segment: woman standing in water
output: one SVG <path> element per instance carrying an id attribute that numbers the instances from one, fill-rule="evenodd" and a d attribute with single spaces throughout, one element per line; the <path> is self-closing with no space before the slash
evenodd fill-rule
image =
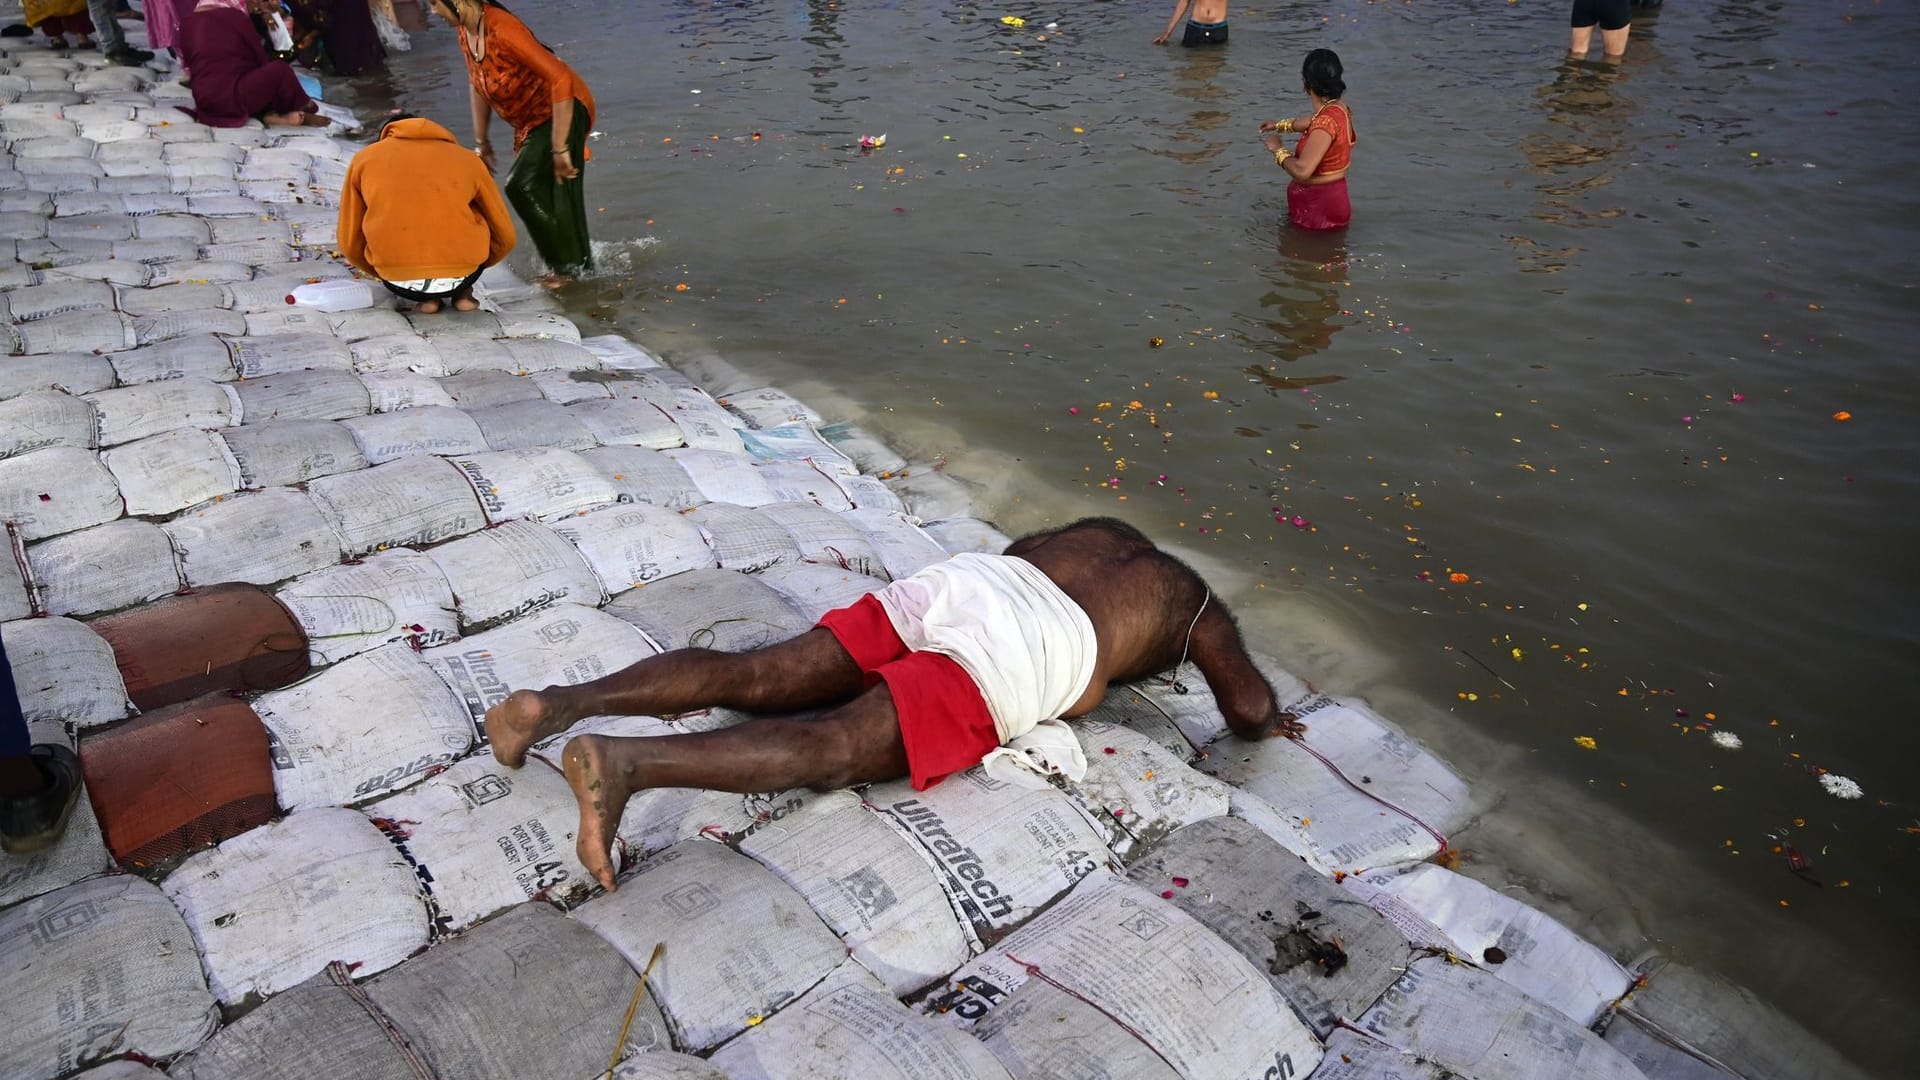
<path id="1" fill-rule="evenodd" d="M 1306 56 L 1302 73 L 1304 87 L 1315 110 L 1310 116 L 1272 121 L 1260 125 L 1275 162 L 1291 179 L 1286 193 L 1291 222 L 1304 229 L 1337 229 L 1348 225 L 1352 214 L 1346 181 L 1353 143 L 1357 140 L 1350 111 L 1342 99 L 1346 90 L 1341 61 L 1330 49 L 1315 49 Z M 1281 133 L 1303 133 L 1293 152 L 1286 149 Z"/>
<path id="2" fill-rule="evenodd" d="M 557 284 L 592 267 L 587 228 L 582 173 L 586 158 L 585 139 L 594 121 L 594 102 L 584 81 L 528 30 L 522 22 L 494 0 L 433 0 L 433 6 L 457 31 L 470 79 L 470 99 L 476 151 L 491 172 L 497 164 L 488 135 L 492 115 L 497 112 L 514 130 L 515 158 L 505 185 L 508 200 L 521 217 L 539 253 L 553 273 L 546 283 Z"/>

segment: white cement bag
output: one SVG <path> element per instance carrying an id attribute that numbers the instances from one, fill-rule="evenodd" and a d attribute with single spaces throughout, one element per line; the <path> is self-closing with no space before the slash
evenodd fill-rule
<path id="1" fill-rule="evenodd" d="M 120 310 L 132 316 L 155 315 L 177 311 L 231 308 L 231 295 L 227 286 L 180 284 L 144 289 L 117 289 L 116 302 Z M 129 240 L 127 244 L 192 246 L 190 241 L 175 239 Z"/>
<path id="2" fill-rule="evenodd" d="M 1246 818 L 1291 849 L 1304 840 L 1303 856 L 1325 872 L 1356 872 L 1397 863 L 1425 860 L 1442 850 L 1441 836 L 1468 820 L 1471 799 L 1465 783 L 1443 763 L 1359 704 L 1319 696 L 1287 707 L 1310 726 L 1303 739 L 1269 738 L 1256 743 L 1233 739 L 1216 744 L 1199 767 L 1254 797 L 1236 801 L 1235 814 Z"/>
<path id="3" fill-rule="evenodd" d="M 381 338 L 390 338 L 410 332 L 410 326 L 401 314 L 389 307 L 379 306 L 385 299 L 379 299 L 374 307 L 330 313 L 327 320 L 333 334 L 343 340 L 350 342 Z"/>
<path id="4" fill-rule="evenodd" d="M 1223 713 L 1199 668 L 1191 663 L 1183 663 L 1170 670 L 1138 681 L 1125 688 L 1141 700 L 1130 702 L 1129 709 L 1138 704 L 1156 711 L 1178 728 L 1194 749 L 1205 748 L 1228 732 Z M 1307 684 L 1256 653 L 1253 657 L 1256 668 L 1267 678 L 1279 707 L 1284 710 L 1315 695 Z"/>
<path id="5" fill-rule="evenodd" d="M 352 432 L 338 424 L 316 420 L 284 420 L 225 429 L 218 433 L 240 467 L 241 488 L 259 488 L 302 483 L 323 476 L 365 469 L 368 464 L 354 440 Z"/>
<path id="6" fill-rule="evenodd" d="M 525 382 L 515 359 L 500 342 L 487 338 L 464 336 L 457 334 L 435 334 L 432 329 L 413 322 L 413 332 L 436 342 L 440 349 L 444 365 L 450 373 L 484 377 L 491 381 L 511 379 Z M 538 389 L 526 384 L 536 397 Z"/>
<path id="7" fill-rule="evenodd" d="M 463 759 L 420 784 L 365 807 L 368 816 L 393 823 L 388 828 L 419 867 L 449 931 L 462 930 L 505 909 L 535 898 L 570 908 L 600 889 L 574 854 L 579 807 L 565 778 L 541 760 L 515 770 L 498 764 L 489 753 Z"/>
<path id="8" fill-rule="evenodd" d="M 926 791 L 916 793 L 905 779 L 871 786 L 865 797 L 898 832 L 910 839 L 938 877 L 976 950 L 998 939 L 1113 858 L 1099 836 L 1064 794 L 1051 788 L 1021 788 L 993 779 L 977 766 L 951 776 Z"/>
<path id="9" fill-rule="evenodd" d="M 112 648 L 95 631 L 72 619 L 53 617 L 21 620 L 0 624 L 0 629 L 23 715 L 28 721 L 67 724 L 83 729 L 134 715 Z"/>
<path id="10" fill-rule="evenodd" d="M 266 585 L 338 563 L 342 555 L 341 542 L 309 495 L 295 488 L 284 487 L 236 495 L 181 515 L 162 526 L 178 556 L 185 583 L 195 587 L 223 582 L 242 581 Z"/>
<path id="11" fill-rule="evenodd" d="M 112 363 L 120 384 L 133 384 L 188 378 L 225 382 L 237 378 L 227 342 L 209 333 L 149 345 L 112 355 Z M 218 286 L 173 286 L 172 288 L 218 288 Z"/>
<path id="12" fill-rule="evenodd" d="M 718 561 L 703 531 L 680 513 L 640 503 L 603 508 L 555 521 L 553 530 L 575 548 L 609 596 L 688 570 L 717 567 Z"/>
<path id="13" fill-rule="evenodd" d="M 72 216 L 58 216 L 48 223 L 47 236 L 52 239 L 88 239 L 123 240 L 132 238 L 134 227 L 133 220 L 120 211 L 115 211 Z M 61 200 L 56 198 L 56 208 Z"/>
<path id="14" fill-rule="evenodd" d="M 55 446 L 0 460 L 0 520 L 13 525 L 23 540 L 35 540 L 107 522 L 121 516 L 124 506 L 115 478 L 92 450 Z"/>
<path id="15" fill-rule="evenodd" d="M 811 424 L 795 423 L 741 433 L 742 440 L 749 454 L 764 462 L 785 461 L 809 461 L 837 476 L 856 475 L 859 471 L 850 458 L 827 442 Z"/>
<path id="16" fill-rule="evenodd" d="M 552 339 L 563 343 L 578 345 L 581 339 L 578 328 L 570 319 L 561 314 L 540 312 L 504 313 L 498 315 L 499 332 L 494 336 L 501 338 L 525 338 Z"/>
<path id="17" fill-rule="evenodd" d="M 378 828 L 356 811 L 329 807 L 300 812 L 227 840 L 220 847 L 192 856 L 164 880 L 163 889 L 182 911 L 198 943 L 213 994 L 225 1004 L 237 1004 L 253 994 L 269 995 L 295 985 L 337 959 L 350 964 L 358 975 L 372 975 L 402 961 L 428 943 L 428 923 L 415 874 Z"/>
<path id="18" fill-rule="evenodd" d="M 470 409 L 469 414 L 479 426 L 490 449 L 500 451 L 551 447 L 566 450 L 584 450 L 596 445 L 595 439 L 585 426 L 563 407 L 541 399 L 534 399 L 485 408 Z"/>
<path id="19" fill-rule="evenodd" d="M 133 239 L 112 242 L 111 258 L 153 264 L 166 263 L 195 258 L 198 248 L 185 239 L 162 239 L 154 240 Z M 218 289 L 223 286 L 163 285 L 161 289 L 177 288 Z M 145 289 L 121 287 L 116 293 L 133 295 L 149 291 Z M 175 308 L 170 311 L 147 313 L 151 315 L 176 313 L 184 309 Z M 136 321 L 136 337 L 141 337 L 141 328 Z M 141 314 L 127 310 L 128 315 Z"/>
<path id="20" fill-rule="evenodd" d="M 886 484 L 899 496 L 906 506 L 906 513 L 914 517 L 927 520 L 968 516 L 973 513 L 972 497 L 967 487 L 936 467 L 913 467 L 887 480 Z"/>
<path id="21" fill-rule="evenodd" d="M 810 462 L 775 462 L 764 462 L 755 467 L 777 498 L 783 502 L 809 502 L 835 512 L 853 510 L 853 502 L 839 484 L 836 476 L 825 468 Z"/>
<path id="22" fill-rule="evenodd" d="M 884 982 L 896 997 L 907 997 L 941 978 L 969 958 L 968 945 L 945 893 L 911 845 L 889 828 L 850 791 L 838 791 L 815 796 L 803 807 L 775 824 L 754 830 L 737 841 L 738 848 L 763 864 L 801 894 L 829 928 L 846 942 L 854 959 Z"/>
<path id="23" fill-rule="evenodd" d="M 235 411 L 238 398 L 216 382 L 189 377 L 95 392 L 84 396 L 94 405 L 99 424 L 98 441 L 101 446 L 114 446 L 178 428 L 222 428 L 239 421 Z"/>
<path id="24" fill-rule="evenodd" d="M 616 892 L 581 905 L 574 916 L 616 947 L 636 969 L 645 965 L 656 943 L 666 944 L 649 984 L 649 994 L 656 994 L 680 1048 L 705 1050 L 775 1013 L 819 981 L 845 958 L 845 948 L 794 891 L 747 857 L 705 840 L 685 841 L 641 863 Z"/>
<path id="25" fill-rule="evenodd" d="M 842 515 L 813 503 L 772 503 L 758 510 L 785 528 L 792 537 L 804 560 L 845 569 L 868 576 L 881 577 L 885 575 L 884 565 L 861 529 Z"/>
<path id="26" fill-rule="evenodd" d="M 544 371 L 554 372 L 597 371 L 599 366 L 597 357 L 590 351 L 576 344 L 555 339 L 520 337 L 508 337 L 500 343 L 513 360 L 516 375 Z M 510 316 L 502 319 L 517 318 L 521 316 Z"/>
<path id="27" fill-rule="evenodd" d="M 238 334 L 246 331 L 245 318 L 239 313 L 223 309 L 210 309 L 199 311 L 184 311 L 139 317 L 131 320 L 136 344 L 145 345 L 191 335 L 215 333 L 224 334 Z"/>
<path id="28" fill-rule="evenodd" d="M 233 195 L 198 195 L 189 193 L 188 205 L 190 213 L 205 217 L 265 217 L 269 210 L 263 203 Z"/>
<path id="29" fill-rule="evenodd" d="M 511 521 L 429 549 L 424 553 L 440 568 L 456 599 L 463 631 L 470 634 L 474 629 L 514 618 L 563 599 L 595 607 L 602 599 L 601 585 L 579 552 L 551 528 L 529 521 Z"/>
<path id="30" fill-rule="evenodd" d="M 109 353 L 131 348 L 136 344 L 131 320 L 116 312 L 70 312 L 18 325 L 12 331 L 17 341 L 16 353 L 92 352 Z M 146 284 L 146 275 L 138 263 L 80 263 L 42 270 L 44 279 L 50 282 L 81 283 L 106 281 L 115 284 Z M 111 264 L 112 270 L 99 269 Z"/>
<path id="31" fill-rule="evenodd" d="M 90 615 L 115 610 L 171 594 L 181 587 L 180 573 L 168 537 L 159 527 L 146 522 L 124 519 L 39 542 L 25 549 L 40 611 L 61 615 Z"/>
<path id="32" fill-rule="evenodd" d="M 354 358 L 354 369 L 361 373 L 407 373 L 430 377 L 440 377 L 448 374 L 437 347 L 431 341 L 408 332 L 365 338 L 352 343 L 350 348 Z"/>
<path id="33" fill-rule="evenodd" d="M 253 705 L 269 732 L 278 802 L 288 809 L 366 801 L 413 782 L 423 774 L 464 754 L 472 745 L 472 729 L 459 702 L 422 658 L 404 644 L 392 644 L 348 659 L 295 686 L 261 695 Z"/>
<path id="34" fill-rule="evenodd" d="M 1635 978 L 1603 952 L 1551 917 L 1478 882 L 1432 864 L 1419 864 L 1404 871 L 1372 873 L 1356 883 L 1361 895 L 1376 907 L 1398 902 L 1446 934 L 1455 953 L 1530 996 L 1553 1007 L 1584 1027 L 1593 1025 L 1629 988 Z"/>
<path id="35" fill-rule="evenodd" d="M 1390 1046 L 1478 1080 L 1534 1080 L 1549 1076 L 1569 1080 L 1645 1080 L 1641 1072 L 1600 1038 L 1547 1005 L 1474 968 L 1450 963 L 1444 956 L 1415 959 L 1375 1005 L 1358 1020 L 1361 1029 Z"/>
<path id="36" fill-rule="evenodd" d="M 700 646 L 726 652 L 742 652 L 783 641 L 810 628 L 811 623 L 781 595 L 755 576 L 729 570 L 715 569 L 687 571 L 616 596 L 606 607 L 605 611 L 637 626 L 665 650 Z"/>
<path id="37" fill-rule="evenodd" d="M 276 995 L 216 1033 L 212 1039 L 170 1065 L 166 1075 L 176 1080 L 252 1080 L 269 1076 L 277 1080 L 421 1080 L 421 1073 L 403 1048 L 411 1044 L 408 1036 L 371 1012 L 365 992 L 355 987 L 345 963 L 331 963 L 319 974 Z"/>
<path id="38" fill-rule="evenodd" d="M 458 625 L 452 592 L 437 564 L 425 556 L 405 548 L 380 552 L 353 564 L 325 568 L 303 576 L 282 587 L 275 596 L 307 634 L 313 664 L 318 668 L 391 642 L 410 641 L 424 648 L 457 640 Z"/>
<path id="39" fill-rule="evenodd" d="M 552 371 L 533 371 L 527 378 L 538 388 L 545 399 L 556 404 L 565 405 L 587 400 L 606 400 L 611 398 L 611 392 L 606 383 L 606 377 L 596 371 L 583 374 L 558 370 Z"/>
<path id="40" fill-rule="evenodd" d="M 959 517 L 923 523 L 921 528 L 951 555 L 963 553 L 1002 554 L 1013 540 L 991 525 L 976 518 Z"/>
<path id="41" fill-rule="evenodd" d="M 626 401 L 643 402 L 654 405 L 664 413 L 671 415 L 678 404 L 678 391 L 690 385 L 679 372 L 663 368 L 656 371 L 619 373 L 607 380 L 606 384 L 613 399 Z"/>
<path id="42" fill-rule="evenodd" d="M 434 380 L 426 376 L 407 373 L 363 373 L 358 376 L 369 395 L 371 411 L 377 413 L 392 412 L 425 406 L 454 407 L 453 399 Z"/>
<path id="43" fill-rule="evenodd" d="M 727 1044 L 711 1060 L 734 1077 L 781 1080 L 1010 1080 L 1010 1075 L 978 1040 L 911 1012 L 860 966 L 847 961 L 784 1011 Z"/>
<path id="44" fill-rule="evenodd" d="M 351 418 L 343 421 L 368 462 L 376 465 L 412 455 L 446 455 L 476 453 L 487 449 L 484 437 L 477 425 L 465 412 L 453 408 L 421 406 L 398 411 Z"/>
<path id="45" fill-rule="evenodd" d="M 686 516 L 704 529 L 712 543 L 720 565 L 725 568 L 745 572 L 754 572 L 782 562 L 800 561 L 800 552 L 791 535 L 776 522 L 754 509 L 725 503 L 707 502 L 689 511 Z"/>
<path id="46" fill-rule="evenodd" d="M 563 601 L 478 635 L 423 651 L 421 655 L 461 700 L 474 732 L 485 742 L 484 713 L 516 689 L 541 689 L 555 685 L 578 685 L 611 674 L 660 651 L 637 628 L 591 607 Z"/>
<path id="47" fill-rule="evenodd" d="M 118 868 L 107 850 L 90 800 L 83 796 L 77 801 L 62 835 L 53 845 L 29 854 L 15 855 L 0 852 L 0 909 L 63 888 L 75 882 L 112 872 Z M 35 745 L 57 741 L 71 745 L 62 725 L 46 725 L 59 730 L 51 732 L 36 729 L 42 725 L 29 725 L 30 738 Z"/>
<path id="48" fill-rule="evenodd" d="M 1311 1075 L 1312 1080 L 1453 1080 L 1456 1075 L 1387 1046 L 1363 1034 L 1342 1028 L 1327 1039 L 1322 1063 Z"/>
<path id="49" fill-rule="evenodd" d="M 762 471 L 745 454 L 687 448 L 663 451 L 684 469 L 709 501 L 748 507 L 756 507 L 776 502 L 793 501 L 778 495 L 768 483 Z"/>
<path id="50" fill-rule="evenodd" d="M 350 371 L 353 365 L 353 356 L 346 343 L 325 334 L 288 334 L 235 338 L 231 343 L 235 366 L 244 379 L 277 373 L 317 368 Z"/>
<path id="51" fill-rule="evenodd" d="M 539 388 L 528 379 L 497 371 L 481 371 L 449 376 L 438 381 L 459 407 L 471 409 L 488 407 L 519 401 L 540 399 Z M 477 346 L 496 344 L 491 342 L 477 342 L 461 339 L 441 340 L 446 349 L 465 351 Z"/>
<path id="52" fill-rule="evenodd" d="M 1140 856 L 1179 827 L 1229 813 L 1232 790 L 1222 782 L 1189 769 L 1182 758 L 1173 757 L 1147 737 L 1117 725 L 1083 720 L 1072 725 L 1087 758 L 1087 773 L 1079 782 L 1065 781 L 1065 789 L 1086 812 L 1090 820 L 1104 832 L 1108 847 L 1125 862 Z"/>
<path id="53" fill-rule="evenodd" d="M 16 559 L 0 560 L 0 622 L 25 618 L 34 613 L 22 575 L 22 569 Z"/>
<path id="54" fill-rule="evenodd" d="M 20 323 L 76 311 L 115 311 L 115 291 L 111 286 L 96 282 L 72 282 L 47 285 L 37 285 L 13 290 L 0 296 L 0 300 L 12 322 Z"/>
<path id="55" fill-rule="evenodd" d="M 583 401 L 569 407 L 570 414 L 581 423 L 598 443 L 607 446 L 632 446 L 663 450 L 681 446 L 684 442 L 681 430 L 668 413 L 649 402 L 628 398 Z"/>
<path id="56" fill-rule="evenodd" d="M 886 586 L 884 580 L 839 567 L 807 562 L 791 562 L 768 567 L 757 574 L 767 585 L 784 596 L 807 620 L 816 621 L 828 611 L 850 606 L 864 596 Z"/>
<path id="57" fill-rule="evenodd" d="M 74 394 L 85 394 L 114 386 L 114 374 L 111 364 L 106 358 L 85 354 L 68 353 L 25 357 L 13 357 L 0 360 L 0 401 L 29 391 L 55 389 Z"/>
<path id="58" fill-rule="evenodd" d="M 384 547 L 423 546 L 483 528 L 487 521 L 472 488 L 458 470 L 440 458 L 416 454 L 357 472 L 323 478 L 310 483 L 308 489 L 343 541 L 345 553 L 352 558 Z"/>
<path id="59" fill-rule="evenodd" d="M 746 421 L 746 426 L 755 429 L 769 429 L 791 424 L 809 425 L 822 423 L 822 418 L 818 413 L 784 391 L 774 387 L 729 392 L 719 399 L 721 405 Z"/>
<path id="60" fill-rule="evenodd" d="M 210 226 L 206 220 L 186 214 L 183 207 L 181 212 L 135 217 L 135 237 L 139 239 L 153 239 L 182 238 L 190 240 L 196 244 L 208 242 L 211 236 Z"/>
<path id="61" fill-rule="evenodd" d="M 240 381 L 234 387 L 242 402 L 242 415 L 247 424 L 277 419 L 341 419 L 367 415 L 371 408 L 370 394 L 365 385 L 352 373 L 330 370 L 292 372 Z"/>
<path id="62" fill-rule="evenodd" d="M 294 335 L 299 334 L 334 336 L 328 314 L 315 309 L 300 307 L 282 306 L 262 311 L 251 311 L 243 315 L 245 334 L 257 337 Z"/>
<path id="63" fill-rule="evenodd" d="M 1679 964 L 1667 963 L 1649 973 L 1646 985 L 1634 992 L 1614 1017 L 1604 1036 L 1607 1043 L 1633 1060 L 1654 1080 L 1719 1080 L 1729 1073 L 1753 1080 L 1866 1080 L 1867 1074 L 1839 1056 L 1831 1046 L 1747 990 Z M 1717 1063 L 1727 1071 L 1705 1067 L 1701 1059 Z"/>
<path id="64" fill-rule="evenodd" d="M 928 1002 L 966 1027 L 983 1021 L 1003 998 L 1036 978 L 1090 1003 L 1134 1033 L 1183 1077 L 1252 1080 L 1309 1073 L 1322 1058 L 1319 1044 L 1258 970 L 1193 918 L 1153 894 L 1102 871 L 1091 876 L 1053 908 L 953 974 L 954 989 Z"/>
<path id="65" fill-rule="evenodd" d="M 668 1051 L 652 1051 L 635 1054 L 623 1061 L 613 1072 L 612 1080 L 729 1080 L 727 1075 L 700 1058 Z"/>
<path id="66" fill-rule="evenodd" d="M 132 1052 L 163 1060 L 198 1045 L 219 1025 L 219 1010 L 199 969 L 188 927 L 160 890 L 135 876 L 119 875 L 82 882 L 0 912 L 0 970 L 8 973 L 8 992 L 0 997 L 0 1025 L 9 1034 L 0 1044 L 0 1074 L 34 1080 L 52 1080 L 101 1057 Z"/>
<path id="67" fill-rule="evenodd" d="M 949 557 L 939 544 L 907 518 L 898 514 L 856 508 L 845 515 L 861 528 L 880 557 L 889 576 L 895 580 L 905 578 L 934 563 L 944 561 Z"/>
<path id="68" fill-rule="evenodd" d="M 237 263 L 218 263 L 194 259 L 173 261 L 153 264 L 149 267 L 146 281 L 132 283 L 159 286 L 177 284 L 224 284 L 236 289 L 249 280 L 253 268 Z"/>
<path id="69" fill-rule="evenodd" d="M 905 504 L 884 482 L 872 476 L 857 475 L 840 478 L 840 486 L 857 509 L 877 513 L 904 515 L 906 511 Z"/>
<path id="70" fill-rule="evenodd" d="M 1079 1076 L 1121 1078 L 1129 1080 L 1180 1080 L 1180 1075 L 1149 1046 L 1094 1007 L 1039 979 L 1029 981 L 997 1001 L 991 1012 L 973 1028 L 973 1033 L 1018 1080 Z M 1293 1078 L 1298 1074 L 1274 1069 L 1272 1076 Z"/>
<path id="71" fill-rule="evenodd" d="M 607 446 L 582 452 L 582 456 L 612 483 L 621 503 L 643 503 L 674 510 L 687 509 L 707 501 L 680 465 L 656 450 L 630 446 Z"/>
<path id="72" fill-rule="evenodd" d="M 734 425 L 738 419 L 728 413 L 703 391 L 695 389 L 680 389 L 676 391 L 672 418 L 680 429 L 684 441 L 688 447 L 737 455 L 745 454 L 745 445 Z"/>
<path id="73" fill-rule="evenodd" d="M 89 448 L 94 444 L 96 423 L 92 405 L 82 398 L 58 391 L 48 390 L 23 394 L 0 402 L 0 459 L 50 447 L 68 447 Z"/>
<path id="74" fill-rule="evenodd" d="M 476 454 L 452 458 L 451 462 L 472 485 L 491 523 L 526 517 L 550 520 L 617 501 L 617 491 L 594 467 L 577 454 L 560 449 L 523 449 Z"/>
<path id="75" fill-rule="evenodd" d="M 239 466 L 222 439 L 206 431 L 187 429 L 156 435 L 101 452 L 101 461 L 113 474 L 125 500 L 128 514 L 138 516 L 164 515 L 239 489 L 241 478 Z"/>
<path id="76" fill-rule="evenodd" d="M 293 239 L 292 229 L 286 222 L 262 218 L 205 218 L 209 235 L 201 242 L 220 244 L 267 240 L 291 243 Z M 307 276 L 320 277 L 350 276 L 352 272 L 341 264 L 327 263 L 314 263 L 308 266 L 294 269 L 282 268 L 261 272 L 260 281 L 296 277 L 304 281 L 303 271 L 307 271 Z M 285 297 L 278 297 L 280 303 L 286 303 Z"/>

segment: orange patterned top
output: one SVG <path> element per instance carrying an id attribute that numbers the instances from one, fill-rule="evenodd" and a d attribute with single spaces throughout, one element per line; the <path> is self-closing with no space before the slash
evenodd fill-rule
<path id="1" fill-rule="evenodd" d="M 1326 131 L 1333 141 L 1315 171 L 1314 176 L 1345 171 L 1349 167 L 1352 147 L 1357 138 L 1353 130 L 1350 115 L 1344 104 L 1334 103 L 1323 107 L 1314 116 L 1296 146 L 1296 155 L 1303 149 L 1308 135 L 1315 131 Z"/>
<path id="2" fill-rule="evenodd" d="M 537 39 L 519 19 L 503 9 L 491 5 L 482 8 L 484 56 L 476 61 L 467 29 L 459 27 L 458 34 L 472 84 L 480 90 L 495 111 L 515 130 L 514 146 L 517 152 L 532 129 L 552 118 L 554 103 L 578 99 L 585 105 L 589 127 L 594 121 L 594 102 L 585 81 Z"/>

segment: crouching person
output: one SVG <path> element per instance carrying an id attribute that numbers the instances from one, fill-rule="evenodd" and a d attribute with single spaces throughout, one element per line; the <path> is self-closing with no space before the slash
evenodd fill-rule
<path id="1" fill-rule="evenodd" d="M 326 126 L 330 121 L 317 113 L 317 106 L 305 92 L 291 66 L 269 55 L 252 21 L 247 0 L 202 0 L 183 23 L 177 43 L 182 61 L 190 73 L 195 118 L 210 127 L 241 127 L 254 117 L 271 126 Z"/>

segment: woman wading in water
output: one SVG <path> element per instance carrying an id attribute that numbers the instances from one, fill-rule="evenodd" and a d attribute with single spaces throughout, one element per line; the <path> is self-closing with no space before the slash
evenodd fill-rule
<path id="1" fill-rule="evenodd" d="M 515 158 L 505 185 L 507 198 L 522 219 L 538 252 L 552 272 L 546 284 L 558 284 L 591 268 L 592 258 L 587 229 L 582 173 L 586 161 L 585 140 L 594 122 L 594 103 L 585 81 L 534 36 L 521 21 L 494 0 L 433 0 L 433 7 L 456 29 L 470 77 L 470 100 L 476 152 L 490 172 L 498 167 L 488 135 L 492 115 L 496 113 L 514 129 Z"/>
<path id="2" fill-rule="evenodd" d="M 1315 109 L 1309 117 L 1289 118 L 1263 123 L 1260 130 L 1269 133 L 1264 140 L 1276 163 L 1290 178 L 1287 195 L 1290 220 L 1296 227 L 1319 230 L 1343 228 L 1350 223 L 1351 209 L 1346 181 L 1353 143 L 1357 140 L 1350 111 L 1342 100 L 1345 90 L 1341 60 L 1329 49 L 1316 49 L 1308 54 L 1303 65 L 1303 85 Z M 1303 133 L 1293 152 L 1286 149 L 1281 133 Z"/>

